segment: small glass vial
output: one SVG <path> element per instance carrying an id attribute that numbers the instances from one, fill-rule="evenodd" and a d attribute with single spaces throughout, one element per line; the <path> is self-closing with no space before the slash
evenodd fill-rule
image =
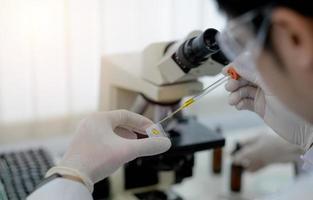
<path id="1" fill-rule="evenodd" d="M 239 192 L 241 191 L 242 181 L 242 177 L 244 170 L 243 166 L 232 163 L 231 168 L 230 183 L 230 187 L 231 191 L 235 192 Z M 232 151 L 232 155 L 236 154 L 236 152 L 240 150 L 242 147 L 240 143 L 236 143 L 236 146 L 233 152 Z"/>
<path id="2" fill-rule="evenodd" d="M 221 174 L 222 169 L 223 157 L 223 150 L 220 146 L 220 148 L 217 148 L 213 150 L 212 157 L 212 172 L 215 174 Z M 222 129 L 219 127 L 217 127 L 216 131 L 218 134 L 222 134 Z"/>

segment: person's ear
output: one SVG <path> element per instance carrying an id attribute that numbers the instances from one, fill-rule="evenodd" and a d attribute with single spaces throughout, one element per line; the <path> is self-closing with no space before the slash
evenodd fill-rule
<path id="1" fill-rule="evenodd" d="M 284 65 L 297 67 L 298 69 L 300 68 L 305 71 L 309 71 L 313 72 L 313 21 L 309 18 L 302 15 L 290 9 L 286 8 L 278 8 L 273 11 L 272 16 L 272 20 L 271 39 L 276 52 Z"/>

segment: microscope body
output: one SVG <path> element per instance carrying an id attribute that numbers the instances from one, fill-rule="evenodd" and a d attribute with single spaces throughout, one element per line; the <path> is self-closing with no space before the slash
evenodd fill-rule
<path id="1" fill-rule="evenodd" d="M 186 38 L 180 42 L 163 42 L 155 43 L 151 44 L 144 49 L 142 57 L 142 65 L 144 66 L 142 69 L 142 78 L 155 84 L 155 85 L 178 84 L 182 82 L 197 81 L 199 77 L 208 76 L 214 76 L 221 72 L 221 69 L 225 66 L 218 60 L 214 60 L 214 57 L 208 57 L 204 62 L 200 63 L 197 67 L 187 70 L 182 67 L 177 63 L 179 59 L 175 59 L 175 55 L 177 54 L 177 49 L 182 46 L 184 42 L 196 37 L 204 33 L 200 31 L 192 31 Z"/>
<path id="2" fill-rule="evenodd" d="M 181 100 L 185 97 L 196 94 L 202 90 L 203 86 L 199 78 L 203 76 L 213 76 L 220 73 L 226 62 L 217 49 L 203 49 L 204 42 L 214 43 L 215 37 L 205 42 L 202 36 L 207 32 L 193 31 L 181 42 L 162 42 L 151 44 L 141 52 L 128 53 L 103 57 L 101 70 L 99 110 L 127 109 L 145 116 L 156 122 L 178 107 Z M 147 199 L 179 200 L 183 199 L 168 192 L 171 185 L 178 183 L 191 176 L 194 164 L 194 152 L 221 147 L 225 144 L 224 138 L 197 121 L 194 117 L 187 117 L 180 113 L 164 125 L 164 130 L 168 132 L 172 141 L 172 148 L 164 154 L 150 157 L 136 159 L 128 163 L 105 181 L 108 188 L 103 189 L 103 182 L 95 186 L 95 190 L 106 191 L 111 199 L 132 199 L 136 200 Z M 100 196 L 95 195 L 95 200 Z M 192 59 L 187 60 L 188 56 Z"/>

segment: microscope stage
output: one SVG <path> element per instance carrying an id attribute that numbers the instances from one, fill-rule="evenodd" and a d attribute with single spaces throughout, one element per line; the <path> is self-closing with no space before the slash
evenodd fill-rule
<path id="1" fill-rule="evenodd" d="M 173 130 L 169 131 L 169 135 L 171 135 L 172 146 L 170 150 L 164 154 L 168 155 L 175 154 L 173 155 L 193 153 L 199 151 L 212 149 L 225 146 L 225 140 L 223 136 L 219 134 L 214 131 L 209 129 L 205 126 L 197 121 L 196 119 L 192 118 L 188 118 L 183 121 L 178 123 L 178 124 Z"/>

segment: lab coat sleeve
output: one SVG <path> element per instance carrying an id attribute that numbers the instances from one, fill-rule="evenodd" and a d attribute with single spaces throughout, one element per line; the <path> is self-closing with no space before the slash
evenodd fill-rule
<path id="1" fill-rule="evenodd" d="M 29 196 L 28 195 L 27 200 L 80 200 L 93 200 L 92 196 L 86 187 L 81 183 L 66 179 L 61 178 L 57 178 L 40 187 Z"/>

